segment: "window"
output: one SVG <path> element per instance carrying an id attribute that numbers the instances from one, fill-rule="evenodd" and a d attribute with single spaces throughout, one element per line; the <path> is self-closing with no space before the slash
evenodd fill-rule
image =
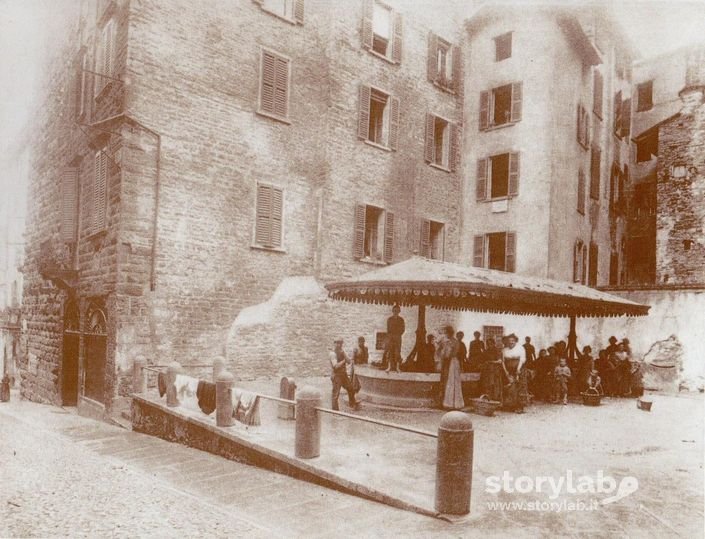
<path id="1" fill-rule="evenodd" d="M 357 205 L 355 212 L 354 259 L 391 263 L 393 257 L 394 227 L 394 214 L 381 208 L 368 205 Z"/>
<path id="2" fill-rule="evenodd" d="M 399 125 L 399 100 L 371 87 L 362 85 L 360 89 L 359 104 L 359 115 L 358 134 L 359 138 L 393 150 L 397 149 Z"/>
<path id="3" fill-rule="evenodd" d="M 585 195 L 586 187 L 585 174 L 581 168 L 578 173 L 578 186 L 577 207 L 577 211 L 583 215 L 585 215 L 586 198 Z"/>
<path id="4" fill-rule="evenodd" d="M 593 146 L 591 151 L 590 182 L 590 197 L 594 199 L 599 199 L 600 190 L 601 160 L 601 150 L 595 146 Z"/>
<path id="5" fill-rule="evenodd" d="M 61 177 L 61 235 L 62 241 L 69 243 L 76 241 L 78 214 L 78 169 L 73 167 L 63 170 Z"/>
<path id="6" fill-rule="evenodd" d="M 622 109 L 621 111 L 622 103 L 622 95 L 621 90 L 615 94 L 614 99 L 614 123 L 613 128 L 616 135 L 621 136 L 622 122 Z"/>
<path id="7" fill-rule="evenodd" d="M 257 183 L 256 208 L 255 235 L 254 243 L 257 246 L 268 248 L 280 248 L 282 244 L 283 199 L 283 191 L 276 187 L 269 185 Z"/>
<path id="8" fill-rule="evenodd" d="M 492 127 L 517 122 L 521 120 L 522 108 L 522 83 L 515 83 L 502 86 L 489 91 L 485 91 L 481 92 L 480 101 L 480 130 L 485 130 Z"/>
<path id="9" fill-rule="evenodd" d="M 485 343 L 489 340 L 493 341 L 495 343 L 504 336 L 504 326 L 483 326 L 483 339 Z"/>
<path id="10" fill-rule="evenodd" d="M 423 219 L 420 228 L 420 239 L 419 252 L 421 256 L 437 260 L 444 260 L 444 224 L 439 222 Z"/>
<path id="11" fill-rule="evenodd" d="M 431 32 L 429 35 L 429 42 L 427 72 L 429 80 L 436 85 L 448 91 L 458 91 L 460 87 L 461 77 L 461 57 L 460 48 L 452 45 L 435 34 Z"/>
<path id="12" fill-rule="evenodd" d="M 402 51 L 402 23 L 401 16 L 389 7 L 375 0 L 366 0 L 364 7 L 362 34 L 363 47 L 385 58 L 394 63 L 400 63 Z"/>
<path id="13" fill-rule="evenodd" d="M 495 61 L 501 61 L 511 57 L 512 51 L 512 32 L 508 32 L 494 38 L 495 44 Z"/>
<path id="14" fill-rule="evenodd" d="M 636 140 L 636 152 L 637 156 L 636 158 L 637 162 L 644 162 L 649 161 L 658 155 L 658 129 L 653 129 L 640 138 Z"/>
<path id="15" fill-rule="evenodd" d="M 590 243 L 589 258 L 589 262 L 588 285 L 592 287 L 597 286 L 598 274 L 598 247 L 596 243 L 592 242 Z"/>
<path id="16" fill-rule="evenodd" d="M 515 268 L 516 232 L 499 232 L 475 236 L 473 248 L 473 266 L 480 267 L 484 267 L 501 271 L 514 272 Z"/>
<path id="17" fill-rule="evenodd" d="M 262 9 L 273 14 L 288 20 L 299 24 L 303 24 L 304 14 L 304 0 L 254 0 L 261 5 Z"/>
<path id="18" fill-rule="evenodd" d="M 620 180 L 621 170 L 617 163 L 613 163 L 611 170 L 610 178 L 609 201 L 609 206 L 610 212 L 615 212 L 618 202 L 618 184 Z"/>
<path id="19" fill-rule="evenodd" d="M 582 105 L 578 105 L 577 112 L 577 139 L 581 146 L 586 149 L 589 147 L 589 117 L 586 109 Z"/>
<path id="20" fill-rule="evenodd" d="M 476 197 L 478 201 L 487 200 L 489 195 L 489 200 L 494 199 L 508 197 L 513 197 L 518 195 L 519 178 L 520 168 L 518 152 L 501 154 L 478 160 L 476 187 Z"/>
<path id="21" fill-rule="evenodd" d="M 653 108 L 653 80 L 639 84 L 637 87 L 637 112 L 647 111 Z"/>
<path id="22" fill-rule="evenodd" d="M 630 133 L 631 121 L 631 99 L 627 99 L 622 102 L 621 107 L 621 113 L 620 136 L 624 137 L 628 137 Z"/>
<path id="23" fill-rule="evenodd" d="M 596 68 L 593 75 L 594 76 L 593 85 L 593 111 L 600 119 L 602 118 L 603 104 L 603 78 L 600 72 Z"/>
<path id="24" fill-rule="evenodd" d="M 94 160 L 94 176 L 92 204 L 92 225 L 91 229 L 92 233 L 98 232 L 102 230 L 106 227 L 107 200 L 107 146 L 95 153 Z"/>
<path id="25" fill-rule="evenodd" d="M 115 26 L 113 20 L 109 20 L 105 25 L 97 38 L 96 46 L 97 50 L 96 57 L 96 70 L 98 74 L 95 77 L 96 82 L 94 88 L 95 97 L 99 96 L 111 80 L 115 75 Z"/>
<path id="26" fill-rule="evenodd" d="M 289 100 L 290 68 L 290 60 L 271 51 L 262 49 L 261 54 L 259 107 L 258 113 L 280 119 L 284 119 L 288 118 Z"/>
<path id="27" fill-rule="evenodd" d="M 427 113 L 426 118 L 425 149 L 425 161 L 451 171 L 455 171 L 459 163 L 460 145 L 460 133 L 458 125 L 435 115 Z"/>
<path id="28" fill-rule="evenodd" d="M 585 284 L 587 276 L 587 247 L 582 240 L 578 239 L 574 244 L 573 263 L 573 281 L 577 283 Z"/>

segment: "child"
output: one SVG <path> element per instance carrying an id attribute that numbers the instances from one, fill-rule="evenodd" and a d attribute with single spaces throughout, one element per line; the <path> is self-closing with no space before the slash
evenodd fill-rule
<path id="1" fill-rule="evenodd" d="M 600 395 L 604 394 L 600 377 L 597 370 L 593 369 L 587 379 L 587 383 L 588 389 L 597 390 Z"/>
<path id="2" fill-rule="evenodd" d="M 564 405 L 567 405 L 568 400 L 568 381 L 571 377 L 571 370 L 567 365 L 566 358 L 561 358 L 559 366 L 555 367 L 554 376 L 556 383 L 556 393 L 557 398 L 556 403 L 560 399 L 562 399 Z"/>

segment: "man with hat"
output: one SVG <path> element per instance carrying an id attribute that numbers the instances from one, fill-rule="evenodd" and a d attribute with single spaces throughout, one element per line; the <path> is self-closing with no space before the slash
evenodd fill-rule
<path id="1" fill-rule="evenodd" d="M 354 409 L 358 409 L 358 404 L 355 399 L 355 392 L 352 383 L 352 379 L 348 377 L 346 367 L 354 365 L 348 357 L 343 349 L 343 339 L 336 339 L 334 342 L 334 350 L 330 352 L 329 359 L 331 367 L 332 395 L 332 410 L 339 410 L 339 396 L 341 388 L 344 388 L 348 394 L 349 405 Z"/>
<path id="2" fill-rule="evenodd" d="M 399 315 L 400 311 L 399 305 L 395 304 L 393 307 L 393 314 L 387 320 L 387 328 L 386 351 L 388 366 L 385 372 L 389 372 L 393 367 L 398 373 L 401 360 L 401 352 L 402 336 L 405 331 L 405 323 L 403 318 Z"/>

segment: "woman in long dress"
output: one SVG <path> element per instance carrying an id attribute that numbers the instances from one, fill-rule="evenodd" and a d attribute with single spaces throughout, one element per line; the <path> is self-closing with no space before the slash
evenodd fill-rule
<path id="1" fill-rule="evenodd" d="M 525 355 L 520 347 L 516 346 L 518 340 L 516 335 L 512 334 L 507 337 L 507 345 L 502 349 L 502 354 L 504 370 L 508 383 L 505 387 L 504 404 L 505 408 L 520 413 L 524 413 L 524 408 L 528 401 L 528 372 L 524 369 Z"/>
<path id="2" fill-rule="evenodd" d="M 445 338 L 439 347 L 439 354 L 443 370 L 447 370 L 443 392 L 442 405 L 444 409 L 462 409 L 465 405 L 462 393 L 461 374 L 461 368 L 458 356 L 459 343 L 454 336 L 454 329 L 450 326 L 444 327 Z"/>
<path id="3" fill-rule="evenodd" d="M 490 400 L 502 402 L 502 398 L 504 382 L 504 375 L 502 362 L 501 349 L 495 345 L 493 340 L 488 339 L 485 355 L 485 359 L 482 367 L 480 380 L 481 390 L 482 394 L 487 396 Z"/>

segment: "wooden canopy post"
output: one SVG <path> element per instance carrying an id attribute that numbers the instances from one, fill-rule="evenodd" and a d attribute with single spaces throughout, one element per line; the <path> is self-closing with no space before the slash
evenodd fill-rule
<path id="1" fill-rule="evenodd" d="M 414 347 L 406 359 L 405 363 L 409 361 L 416 360 L 419 351 L 426 341 L 426 331 L 425 322 L 426 306 L 421 303 L 418 307 L 418 316 L 415 343 Z"/>
<path id="2" fill-rule="evenodd" d="M 568 338 L 568 346 L 569 358 L 572 362 L 575 358 L 577 353 L 577 345 L 576 322 L 576 317 L 574 314 L 570 316 L 570 328 Z"/>

